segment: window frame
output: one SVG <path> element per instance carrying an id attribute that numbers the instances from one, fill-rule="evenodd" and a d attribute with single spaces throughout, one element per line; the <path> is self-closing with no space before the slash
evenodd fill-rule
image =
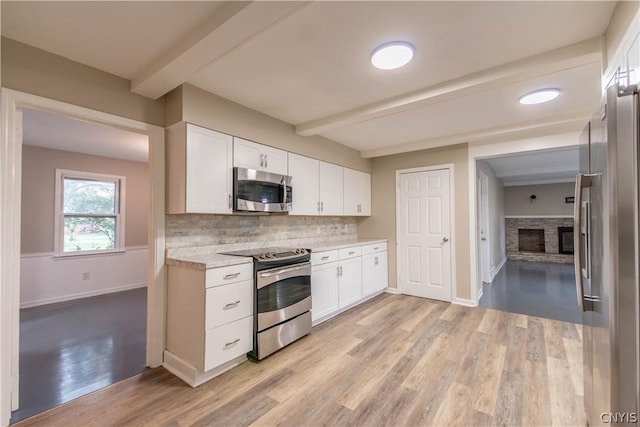
<path id="1" fill-rule="evenodd" d="M 117 254 L 125 252 L 125 199 L 126 177 L 122 176 L 63 169 L 56 169 L 55 192 L 54 246 L 54 257 L 59 258 L 80 257 L 84 256 Z M 90 250 L 67 252 L 64 251 L 64 222 L 66 217 L 74 217 L 72 216 L 103 217 L 111 217 L 115 218 L 116 225 L 115 234 L 115 245 L 113 249 Z M 98 214 L 90 213 L 85 215 L 81 215 L 77 213 L 68 214 L 64 212 L 64 179 L 92 180 L 96 181 L 111 182 L 115 182 L 115 214 Z"/>

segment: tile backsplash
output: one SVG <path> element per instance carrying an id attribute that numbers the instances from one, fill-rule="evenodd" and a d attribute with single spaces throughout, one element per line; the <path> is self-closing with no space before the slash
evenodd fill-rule
<path id="1" fill-rule="evenodd" d="M 330 238 L 357 238 L 357 218 L 351 217 L 324 217 L 273 215 L 264 216 L 248 215 L 189 215 L 167 215 L 166 228 L 166 243 L 167 249 L 255 242 L 265 242 L 300 239 Z"/>

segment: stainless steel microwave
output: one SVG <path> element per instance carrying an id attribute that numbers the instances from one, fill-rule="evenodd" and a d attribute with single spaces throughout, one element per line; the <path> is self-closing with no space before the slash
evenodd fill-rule
<path id="1" fill-rule="evenodd" d="M 288 176 L 238 167 L 233 167 L 233 207 L 234 211 L 257 212 L 289 212 L 292 208 L 292 186 L 291 188 L 292 177 Z"/>

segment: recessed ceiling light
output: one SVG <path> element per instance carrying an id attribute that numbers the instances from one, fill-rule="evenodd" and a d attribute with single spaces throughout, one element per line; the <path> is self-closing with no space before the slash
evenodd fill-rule
<path id="1" fill-rule="evenodd" d="M 537 104 L 547 102 L 552 100 L 558 97 L 560 93 L 560 90 L 555 88 L 547 88 L 545 89 L 537 90 L 524 95 L 520 98 L 519 102 L 526 105 Z"/>
<path id="2" fill-rule="evenodd" d="M 412 58 L 414 49 L 412 45 L 406 42 L 390 42 L 380 46 L 373 51 L 371 55 L 371 64 L 377 68 L 387 70 L 401 67 L 407 64 Z"/>

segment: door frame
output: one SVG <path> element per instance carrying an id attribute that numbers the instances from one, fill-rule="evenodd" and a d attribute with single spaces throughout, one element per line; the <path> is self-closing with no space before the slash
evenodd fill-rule
<path id="1" fill-rule="evenodd" d="M 478 189 L 479 194 L 477 211 L 478 213 L 478 234 L 483 227 L 486 233 L 485 238 L 487 249 L 486 253 L 483 252 L 482 247 L 483 244 L 481 238 L 479 238 L 479 247 L 481 279 L 479 286 L 482 287 L 482 282 L 489 283 L 492 281 L 491 272 L 491 238 L 489 218 L 489 178 L 482 170 L 478 170 L 479 174 L 478 180 L 480 185 Z M 485 191 L 483 194 L 483 187 Z"/>
<path id="2" fill-rule="evenodd" d="M 165 232 L 165 129 L 158 126 L 14 90 L 2 88 L 0 92 L 0 119 L 2 131 L 0 135 L 0 347 L 7 350 L 0 351 L 0 426 L 9 425 L 12 410 L 17 409 L 18 402 L 19 328 L 20 258 L 21 191 L 22 141 L 14 131 L 21 116 L 20 109 L 27 108 L 42 110 L 81 120 L 109 126 L 147 135 L 149 139 L 149 163 L 150 198 L 148 228 L 147 302 L 147 326 L 146 365 L 150 367 L 160 366 L 163 360 L 165 315 L 164 315 L 166 276 L 164 264 Z"/>
<path id="3" fill-rule="evenodd" d="M 396 195 L 396 274 L 396 280 L 398 292 L 402 295 L 402 283 L 400 279 L 401 253 L 400 249 L 401 245 L 401 239 L 400 224 L 399 220 L 400 216 L 400 178 L 402 174 L 425 172 L 437 170 L 448 170 L 449 174 L 449 187 L 450 209 L 451 216 L 450 227 L 451 261 L 451 293 L 452 297 L 451 302 L 455 302 L 458 300 L 457 293 L 456 268 L 456 249 L 455 226 L 454 167 L 453 163 L 444 164 L 397 170 L 396 171 L 396 181 L 395 185 Z"/>
<path id="4" fill-rule="evenodd" d="M 479 242 L 477 230 L 477 215 L 476 211 L 478 195 L 477 182 L 477 170 L 476 161 L 508 154 L 525 153 L 531 153 L 575 146 L 579 144 L 579 136 L 581 131 L 559 133 L 540 137 L 519 139 L 504 139 L 492 143 L 480 142 L 468 144 L 468 180 L 469 214 L 470 285 L 471 295 L 471 303 L 477 305 L 479 300 L 478 285 L 481 281 L 481 274 L 479 270 L 478 247 Z"/>

